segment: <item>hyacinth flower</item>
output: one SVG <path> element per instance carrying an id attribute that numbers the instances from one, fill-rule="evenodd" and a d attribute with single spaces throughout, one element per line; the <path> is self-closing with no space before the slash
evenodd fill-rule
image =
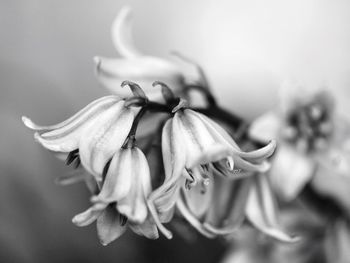
<path id="1" fill-rule="evenodd" d="M 23 122 L 27 127 L 36 131 L 34 137 L 43 147 L 51 151 L 68 154 L 67 162 L 69 163 L 71 159 L 78 159 L 86 170 L 95 177 L 97 181 L 101 181 L 103 169 L 118 148 L 121 148 L 131 128 L 134 118 L 134 112 L 131 108 L 127 107 L 126 101 L 116 96 L 107 96 L 94 101 L 70 118 L 58 124 L 50 126 L 41 126 L 34 124 L 31 120 L 26 117 L 22 117 Z"/>
<path id="2" fill-rule="evenodd" d="M 104 97 L 96 100 L 67 120 L 53 126 L 39 126 L 26 117 L 22 117 L 24 124 L 31 129 L 36 131 L 34 137 L 44 147 L 49 150 L 65 156 L 67 164 L 75 163 L 77 169 L 81 163 L 84 169 L 80 169 L 72 175 L 59 178 L 60 184 L 70 184 L 84 179 L 92 194 L 94 194 L 93 201 L 94 205 L 84 212 L 74 217 L 73 222 L 79 226 L 86 226 L 97 220 L 98 234 L 102 244 L 108 244 L 123 234 L 127 225 L 136 233 L 153 239 L 158 237 L 158 231 L 148 213 L 146 199 L 151 191 L 150 176 L 148 164 L 144 155 L 135 145 L 135 136 L 137 124 L 140 119 L 139 104 L 140 100 L 148 101 L 142 89 L 125 81 L 122 86 L 130 85 L 134 97 L 125 100 L 113 95 Z"/>
<path id="3" fill-rule="evenodd" d="M 167 121 L 164 126 L 162 136 L 162 148 L 165 173 L 165 179 L 163 184 L 150 195 L 149 200 L 149 206 L 159 228 L 166 236 L 170 238 L 171 234 L 161 223 L 156 216 L 170 213 L 174 209 L 175 205 L 182 211 L 190 222 L 201 232 L 207 236 L 211 236 L 222 233 L 227 231 L 216 230 L 210 229 L 214 231 L 210 235 L 186 215 L 181 196 L 182 192 L 188 191 L 188 195 L 192 196 L 192 187 L 199 187 L 201 191 L 210 193 L 211 184 L 215 185 L 216 177 L 220 176 L 225 177 L 227 181 L 234 180 L 251 176 L 253 171 L 263 173 L 269 169 L 269 165 L 266 159 L 271 156 L 275 149 L 276 145 L 273 140 L 266 146 L 260 149 L 250 152 L 243 152 L 225 130 L 209 118 L 202 114 L 189 109 L 184 101 L 181 101 L 173 110 L 174 116 Z M 212 195 L 199 195 L 199 199 L 203 198 L 203 200 L 196 203 L 193 208 L 202 212 L 207 211 L 212 204 L 211 201 L 222 194 L 217 193 Z M 232 231 L 236 229 L 235 226 L 228 231 Z M 193 190 L 195 200 L 197 195 L 198 196 Z M 247 199 L 247 197 L 242 197 L 242 200 Z M 250 203 L 254 204 L 255 200 Z"/>
<path id="4" fill-rule="evenodd" d="M 267 179 L 265 174 L 250 173 L 250 176 L 246 176 L 237 179 L 229 180 L 225 177 L 221 176 L 211 177 L 211 184 L 205 188 L 199 184 L 190 190 L 183 188 L 181 193 L 180 198 L 177 202 L 177 207 L 186 220 L 202 234 L 210 239 L 219 236 L 230 236 L 238 230 L 243 224 L 244 220 L 248 221 L 257 229 L 269 236 L 280 241 L 289 243 L 299 241 L 298 237 L 291 236 L 284 232 L 281 227 L 277 216 L 278 212 L 273 192 Z"/>
<path id="5" fill-rule="evenodd" d="M 94 58 L 96 69 L 95 69 L 98 81 L 113 93 L 124 98 L 133 95 L 127 90 L 123 90 L 119 88 L 121 83 L 125 80 L 129 80 L 138 83 L 144 90 L 149 99 L 155 101 L 159 101 L 163 99 L 160 89 L 150 86 L 155 81 L 160 81 L 166 83 L 170 86 L 175 94 L 181 94 L 185 84 L 185 75 L 179 66 L 171 61 L 157 57 L 145 55 L 136 48 L 132 38 L 132 29 L 131 25 L 132 21 L 131 12 L 131 8 L 125 7 L 121 9 L 112 25 L 111 34 L 114 46 L 121 58 L 116 58 L 96 57 Z"/>
<path id="6" fill-rule="evenodd" d="M 272 184 L 275 190 L 283 200 L 288 201 L 295 199 L 307 183 L 317 181 L 319 177 L 328 182 L 337 181 L 337 176 L 339 179 L 348 177 L 350 173 L 350 125 L 346 119 L 336 114 L 334 104 L 334 100 L 329 92 L 322 90 L 311 94 L 307 96 L 304 92 L 299 90 L 299 94 L 289 94 L 288 89 L 284 91 L 279 110 L 269 112 L 255 120 L 250 129 L 250 136 L 256 140 L 265 141 L 269 138 L 275 138 L 279 143 L 279 148 L 274 158 L 272 167 L 269 173 Z M 336 195 L 333 183 L 322 186 L 327 194 Z M 330 175 L 332 179 L 326 180 Z"/>
<path id="7" fill-rule="evenodd" d="M 146 199 L 151 191 L 150 171 L 147 160 L 142 151 L 133 145 L 133 137 L 125 146 L 116 152 L 104 170 L 104 180 L 100 193 L 92 198 L 93 206 L 84 212 L 75 216 L 72 222 L 79 226 L 86 226 L 97 220 L 97 232 L 102 244 L 106 245 L 116 239 L 123 234 L 128 226 L 136 233 L 151 239 L 158 238 L 158 231 L 156 226 L 148 213 L 147 203 Z"/>
<path id="8" fill-rule="evenodd" d="M 268 200 L 270 194 L 265 182 L 258 178 L 270 168 L 267 160 L 274 152 L 276 144 L 273 140 L 262 148 L 245 153 L 221 126 L 198 111 L 190 109 L 186 101 L 177 97 L 164 83 L 156 82 L 152 86 L 160 85 L 165 104 L 151 101 L 136 83 L 125 81 L 122 86 L 128 85 L 135 96 L 125 99 L 114 96 L 104 97 L 93 102 L 68 120 L 54 126 L 39 126 L 24 117 L 23 122 L 30 128 L 36 131 L 35 136 L 36 140 L 49 150 L 67 155 L 67 163 L 81 164 L 88 173 L 89 182 L 93 180 L 95 184 L 90 187 L 93 195 L 91 208 L 73 218 L 73 222 L 79 226 L 89 225 L 96 220 L 100 239 L 103 244 L 107 244 L 119 237 L 125 230 L 127 224 L 135 232 L 150 238 L 158 238 L 158 229 L 169 239 L 173 235 L 162 225 L 172 220 L 176 208 L 197 229 L 209 237 L 229 234 L 236 231 L 245 216 L 257 227 L 263 231 L 284 241 L 288 240 L 277 227 L 269 201 L 260 206 L 259 199 Z M 149 165 L 143 153 L 135 144 L 136 128 L 146 112 L 162 112 L 168 114 L 168 120 L 163 124 L 159 124 L 159 134 L 152 135 L 161 137 L 162 156 L 158 160 L 163 160 L 164 178 L 160 172 L 152 171 L 159 183 L 158 188 L 152 191 Z M 221 215 L 229 208 L 234 210 L 234 222 L 228 226 L 215 223 L 226 216 L 217 216 L 216 222 L 199 220 L 199 215 L 210 215 L 215 218 L 216 209 L 220 209 Z M 233 189 L 221 189 L 219 177 L 224 185 L 234 184 L 239 193 L 234 203 L 229 197 Z M 189 214 L 196 214 L 193 220 Z M 202 196 L 197 193 L 200 188 Z M 203 202 L 197 201 L 203 197 Z"/>
<path id="9" fill-rule="evenodd" d="M 232 237 L 231 243 L 231 247 L 226 253 L 221 263 L 263 262 L 270 263 L 291 262 L 301 263 L 314 262 L 347 262 L 334 260 L 325 261 L 325 251 L 327 254 L 327 246 L 325 242 L 328 236 L 323 233 L 328 232 L 327 222 L 327 218 L 320 216 L 301 203 L 296 202 L 292 205 L 282 208 L 279 220 L 290 231 L 298 233 L 302 237 L 300 241 L 290 245 L 280 242 L 276 242 L 272 239 L 266 238 L 252 228 L 244 227 L 242 230 Z M 332 249 L 341 247 L 339 243 L 332 240 Z M 333 253 L 339 252 L 339 249 L 334 249 Z M 334 221 L 331 224 L 333 227 Z"/>

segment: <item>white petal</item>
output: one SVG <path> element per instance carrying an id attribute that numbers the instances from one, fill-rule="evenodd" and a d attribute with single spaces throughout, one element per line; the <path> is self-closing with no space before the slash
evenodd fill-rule
<path id="1" fill-rule="evenodd" d="M 209 238 L 214 238 L 215 236 L 214 234 L 210 232 L 204 227 L 202 222 L 198 220 L 198 219 L 188 208 L 182 199 L 183 198 L 179 198 L 176 205 L 179 211 L 184 218 L 199 232 L 203 235 Z"/>
<path id="2" fill-rule="evenodd" d="M 182 173 L 185 167 L 185 160 L 186 156 L 183 152 L 183 147 L 181 137 L 181 133 L 175 128 L 173 123 L 173 119 L 169 119 L 165 124 L 163 128 L 162 135 L 162 149 L 163 159 L 165 174 L 165 179 L 162 185 L 151 193 L 148 199 L 148 206 L 157 226 L 162 233 L 168 238 L 172 238 L 172 233 L 165 228 L 162 224 L 159 217 L 157 209 L 164 210 L 164 207 L 168 208 L 174 205 L 173 203 L 178 196 L 179 181 L 182 175 Z M 154 207 L 158 199 L 158 207 Z M 166 201 L 159 201 L 162 197 Z"/>
<path id="3" fill-rule="evenodd" d="M 312 160 L 307 156 L 303 154 L 298 152 L 290 146 L 281 143 L 275 155 L 271 169 L 269 173 L 270 175 L 270 180 L 274 190 L 286 201 L 289 201 L 295 199 L 307 182 L 310 181 L 314 173 L 315 166 Z"/>
<path id="4" fill-rule="evenodd" d="M 165 174 L 165 179 L 162 185 L 151 194 L 149 199 L 154 201 L 156 203 L 163 203 L 157 208 L 161 210 L 169 210 L 169 201 L 174 205 L 173 200 L 178 193 L 178 183 L 184 170 L 185 166 L 185 161 L 186 155 L 183 151 L 184 145 L 181 139 L 182 134 L 180 133 L 178 128 L 174 122 L 173 119 L 169 119 L 166 123 L 163 128 L 162 135 L 162 149 L 163 159 Z M 164 202 L 160 200 L 168 200 Z M 165 209 L 161 206 L 167 207 Z"/>
<path id="5" fill-rule="evenodd" d="M 133 162 L 131 153 L 131 149 L 120 149 L 115 153 L 109 166 L 107 174 L 102 187 L 101 191 L 94 201 L 96 202 L 100 201 L 108 203 L 117 202 L 128 195 L 132 186 L 133 182 L 133 178 L 131 176 L 134 163 Z"/>
<path id="6" fill-rule="evenodd" d="M 190 114 L 185 113 L 189 110 L 184 110 L 184 113 L 180 112 L 176 113 L 173 119 L 174 125 L 178 128 L 178 133 L 182 134 L 182 138 L 185 147 L 184 150 L 186 153 L 186 167 L 191 168 L 196 166 L 202 162 L 205 156 L 209 157 L 213 157 L 211 153 L 214 147 L 216 150 L 219 143 L 220 142 L 216 142 L 206 128 L 204 124 L 201 120 L 190 115 Z M 223 150 L 226 150 L 225 145 L 221 145 Z M 206 162 L 210 162 L 212 160 L 205 160 Z"/>
<path id="7" fill-rule="evenodd" d="M 235 141 L 231 137 L 221 126 L 206 116 L 197 112 L 188 109 L 187 113 L 201 119 L 205 123 L 206 127 L 213 137 L 217 141 L 230 147 L 232 151 L 232 154 L 244 158 L 252 160 L 256 160 L 265 159 L 272 155 L 276 147 L 276 141 L 272 140 L 267 145 L 262 148 L 249 152 L 245 152 L 241 151 L 239 147 Z"/>
<path id="8" fill-rule="evenodd" d="M 97 110 L 95 106 L 99 106 L 100 103 L 105 104 L 103 103 L 115 102 L 119 100 L 119 98 L 114 95 L 110 96 L 106 96 L 96 100 L 92 102 L 85 107 L 77 113 L 68 119 L 60 123 L 53 125 L 47 126 L 43 126 L 35 124 L 32 120 L 25 116 L 22 116 L 22 120 L 26 127 L 33 130 L 37 131 L 50 130 L 58 129 L 63 127 L 74 121 L 76 121 L 84 115 L 89 115 L 89 113 Z"/>
<path id="9" fill-rule="evenodd" d="M 95 209 L 93 206 L 85 211 L 75 216 L 72 220 L 72 222 L 76 225 L 80 227 L 86 226 L 92 223 L 102 214 L 103 210 L 102 208 L 100 209 Z"/>
<path id="10" fill-rule="evenodd" d="M 124 98 L 132 96 L 131 91 L 127 88 L 121 88 L 121 84 L 125 79 L 137 83 L 142 88 L 149 99 L 156 101 L 163 101 L 161 89 L 159 86 L 153 87 L 152 84 L 156 80 L 166 83 L 171 88 L 174 93 L 179 94 L 183 88 L 183 74 L 175 64 L 173 64 L 166 60 L 159 58 L 146 56 L 129 59 L 116 59 L 97 57 L 95 58 L 97 78 L 101 84 L 112 92 L 112 93 Z"/>
<path id="11" fill-rule="evenodd" d="M 108 206 L 99 217 L 97 220 L 97 231 L 100 241 L 103 245 L 107 245 L 118 238 L 124 233 L 126 229 L 126 225 L 123 225 L 121 220 L 121 216 L 117 211 L 114 206 Z"/>
<path id="12" fill-rule="evenodd" d="M 252 172 L 257 172 L 264 173 L 268 171 L 270 169 L 271 165 L 266 161 L 263 162 L 259 164 L 254 164 L 244 160 L 240 158 L 235 158 L 235 160 L 236 168 L 241 169 L 245 171 Z"/>
<path id="13" fill-rule="evenodd" d="M 138 160 L 137 163 L 138 167 L 137 168 L 137 173 L 138 179 L 136 180 L 140 182 L 144 197 L 148 197 L 152 190 L 150 170 L 148 162 L 144 154 L 139 148 L 136 147 L 132 149 L 133 158 L 134 160 Z"/>
<path id="14" fill-rule="evenodd" d="M 182 180 L 178 180 L 180 181 L 175 183 L 174 184 L 169 186 L 168 189 L 164 189 L 164 190 L 160 196 L 154 200 L 154 204 L 157 209 L 158 213 L 161 214 L 166 212 L 173 208 L 175 204 L 178 197 L 179 193 L 181 187 L 180 182 L 184 182 Z"/>
<path id="15" fill-rule="evenodd" d="M 136 48 L 132 36 L 132 24 L 131 7 L 124 6 L 119 12 L 114 21 L 112 25 L 111 32 L 112 40 L 116 49 L 120 55 L 126 58 L 129 58 L 141 56 L 140 52 Z"/>
<path id="16" fill-rule="evenodd" d="M 159 212 L 159 216 L 160 222 L 164 223 L 168 223 L 173 219 L 175 212 L 176 208 L 174 205 L 172 208 L 166 211 Z"/>
<path id="17" fill-rule="evenodd" d="M 213 187 L 214 181 L 213 183 L 214 178 L 211 176 L 209 179 L 209 184 L 207 185 L 203 185 L 202 183 L 198 184 L 190 189 L 182 189 L 183 194 L 187 205 L 189 209 L 197 218 L 201 218 L 207 211 L 212 204 L 212 199 L 216 197 L 214 196 L 213 195 Z"/>
<path id="18" fill-rule="evenodd" d="M 81 161 L 84 167 L 94 175 L 98 180 L 100 179 L 104 168 L 106 164 L 111 158 L 115 152 L 121 148 L 131 128 L 134 117 L 133 113 L 130 109 L 124 108 L 124 102 L 122 102 L 109 109 L 96 120 L 83 135 L 79 143 L 79 152 Z"/>
<path id="19" fill-rule="evenodd" d="M 129 195 L 122 199 L 117 203 L 117 208 L 120 213 L 126 216 L 129 220 L 138 224 L 139 224 L 143 223 L 146 219 L 148 211 L 147 210 L 147 203 L 146 199 L 143 195 L 142 191 L 136 187 L 132 187 L 130 192 Z"/>
<path id="20" fill-rule="evenodd" d="M 135 222 L 140 224 L 145 221 L 148 213 L 147 208 L 147 204 L 146 199 L 151 191 L 150 172 L 147 161 L 142 151 L 137 148 L 133 148 L 131 151 L 133 163 L 133 169 L 130 170 L 129 176 L 132 178 L 133 184 L 128 195 L 117 203 L 117 207 L 120 213 L 121 213 L 128 217 L 130 221 Z"/>
<path id="21" fill-rule="evenodd" d="M 201 120 L 207 129 L 215 140 L 221 143 L 233 148 L 239 151 L 239 147 L 236 143 L 227 132 L 225 129 L 224 129 L 218 124 L 203 114 L 196 112 L 192 110 L 186 110 L 186 113 L 195 117 Z"/>
<path id="22" fill-rule="evenodd" d="M 249 136 L 254 139 L 264 142 L 268 142 L 272 139 L 278 139 L 278 138 L 282 123 L 282 121 L 278 116 L 277 114 L 273 112 L 269 112 L 259 117 L 255 120 L 253 122 L 250 127 L 249 132 Z"/>
<path id="23" fill-rule="evenodd" d="M 43 127 L 32 126 L 32 128 L 45 128 L 53 127 L 52 129 L 47 131 L 40 135 L 37 132 L 35 135 L 36 140 L 40 142 L 44 147 L 50 150 L 60 152 L 69 152 L 74 150 L 78 148 L 78 144 L 80 139 L 82 135 L 85 131 L 88 126 L 96 120 L 99 116 L 112 107 L 116 104 L 118 104 L 118 98 L 114 96 L 108 96 L 93 102 L 86 107 L 68 120 L 56 125 L 51 126 Z"/>
<path id="24" fill-rule="evenodd" d="M 251 178 L 238 180 L 230 181 L 224 178 L 219 177 L 215 177 L 214 182 L 214 188 L 213 197 L 212 201 L 211 206 L 206 216 L 205 222 L 204 226 L 210 231 L 218 235 L 227 235 L 235 232 L 242 223 L 245 217 L 245 208 L 250 186 L 252 182 Z"/>
<path id="25" fill-rule="evenodd" d="M 277 217 L 276 212 L 276 205 L 267 178 L 263 175 L 258 175 L 253 179 L 255 179 L 250 191 L 246 207 L 246 213 L 247 217 L 252 224 L 258 229 L 264 233 L 272 237 L 284 242 L 295 242 L 299 240 L 299 238 L 290 236 L 283 231 L 279 226 Z"/>
<path id="26" fill-rule="evenodd" d="M 141 224 L 134 224 L 130 223 L 130 227 L 135 233 L 139 235 L 144 236 L 150 239 L 157 239 L 159 236 L 159 234 L 156 226 L 152 219 L 153 218 L 148 218 Z"/>

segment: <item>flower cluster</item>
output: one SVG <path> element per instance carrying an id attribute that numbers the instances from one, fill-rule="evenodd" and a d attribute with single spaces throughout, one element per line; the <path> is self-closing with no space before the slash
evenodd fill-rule
<path id="1" fill-rule="evenodd" d="M 95 100 L 66 121 L 50 126 L 40 126 L 33 123 L 29 118 L 23 117 L 24 124 L 35 132 L 34 138 L 46 149 L 66 156 L 67 164 L 73 163 L 85 172 L 76 174 L 71 178 L 63 178 L 64 182 L 73 182 L 84 178 L 92 192 L 91 207 L 73 218 L 73 222 L 79 226 L 85 226 L 97 221 L 97 231 L 102 244 L 108 244 L 123 234 L 128 225 L 137 234 L 153 239 L 159 236 L 158 230 L 170 239 L 173 234 L 163 225 L 170 222 L 178 214 L 186 219 L 194 228 L 207 237 L 226 236 L 236 232 L 246 219 L 265 234 L 285 242 L 293 242 L 298 239 L 287 234 L 279 227 L 273 193 L 265 174 L 270 167 L 268 159 L 275 151 L 276 141 L 270 141 L 264 146 L 257 149 L 257 145 L 238 132 L 244 125 L 243 121 L 220 108 L 206 86 L 200 88 L 208 100 L 208 108 L 194 108 L 182 95 L 190 88 L 186 83 L 186 77 L 176 66 L 165 60 L 141 55 L 130 42 L 129 26 L 130 12 L 124 8 L 114 23 L 112 33 L 115 46 L 124 58 L 112 60 L 97 58 L 97 74 L 100 81 L 116 94 Z M 150 134 L 143 134 L 140 127 L 146 122 L 156 128 Z M 151 117 L 159 112 L 165 116 L 161 119 Z M 120 82 L 125 78 L 139 82 L 126 81 Z M 225 123 L 227 128 L 223 128 L 219 123 Z M 202 83 L 208 84 L 202 77 Z M 154 145 L 155 151 L 150 150 Z"/>

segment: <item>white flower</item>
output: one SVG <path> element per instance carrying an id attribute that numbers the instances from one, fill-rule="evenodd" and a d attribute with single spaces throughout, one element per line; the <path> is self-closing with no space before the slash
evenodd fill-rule
<path id="1" fill-rule="evenodd" d="M 107 96 L 94 101 L 69 119 L 58 124 L 50 126 L 41 126 L 35 125 L 29 118 L 23 117 L 22 119 L 25 125 L 30 128 L 37 131 L 35 134 L 35 138 L 42 146 L 51 151 L 67 153 L 72 152 L 78 152 L 79 159 L 86 170 L 95 176 L 99 182 L 102 178 L 102 173 L 106 164 L 117 150 L 122 146 L 131 128 L 134 118 L 134 112 L 129 108 L 125 106 L 125 101 L 116 96 Z"/>
<path id="2" fill-rule="evenodd" d="M 275 138 L 279 143 L 279 147 L 275 155 L 270 173 L 270 179 L 275 191 L 279 194 L 280 197 L 287 201 L 293 200 L 300 192 L 306 183 L 310 182 L 314 175 L 316 181 L 320 175 L 326 172 L 329 176 L 329 183 L 327 188 L 334 188 L 324 192 L 332 192 L 336 191 L 333 186 L 332 181 L 337 180 L 334 174 L 339 175 L 339 179 L 344 176 L 348 177 L 350 174 L 350 124 L 344 119 L 337 115 L 334 110 L 334 102 L 330 93 L 325 91 L 319 91 L 310 95 L 305 95 L 305 92 L 299 90 L 299 94 L 284 94 L 279 110 L 270 112 L 257 119 L 252 125 L 250 131 L 250 136 L 255 139 L 265 142 L 267 138 Z"/>
<path id="3" fill-rule="evenodd" d="M 127 225 L 136 233 L 153 239 L 158 238 L 158 230 L 148 212 L 147 203 L 147 198 L 151 191 L 150 171 L 146 158 L 140 149 L 134 147 L 129 148 L 123 148 L 117 151 L 113 156 L 110 162 L 106 167 L 104 174 L 105 178 L 103 182 L 102 188 L 98 195 L 92 198 L 94 205 L 83 213 L 77 215 L 73 218 L 73 222 L 79 226 L 85 226 L 90 224 L 97 219 L 97 226 L 98 234 L 102 243 L 106 245 L 116 239 L 124 232 Z M 120 220 L 125 220 L 123 225 Z"/>
<path id="4" fill-rule="evenodd" d="M 146 199 L 151 192 L 150 173 L 149 167 L 146 158 L 140 149 L 135 147 L 131 148 L 123 148 L 116 152 L 112 158 L 100 193 L 94 198 L 94 202 L 107 203 L 105 204 L 116 202 L 116 207 L 118 211 L 132 221 L 142 223 L 147 218 L 147 208 Z"/>
<path id="5" fill-rule="evenodd" d="M 282 229 L 279 223 L 275 200 L 268 181 L 265 175 L 259 174 L 250 177 L 233 180 L 228 180 L 221 177 L 213 177 L 211 189 L 207 191 L 198 186 L 190 190 L 182 189 L 182 194 L 177 202 L 177 206 L 182 215 L 201 233 L 209 238 L 213 238 L 219 236 L 227 236 L 236 232 L 242 225 L 244 219 L 250 221 L 253 226 L 265 234 L 283 242 L 297 242 L 299 238 L 288 235 Z"/>
<path id="6" fill-rule="evenodd" d="M 119 89 L 121 83 L 125 80 L 129 80 L 138 83 L 144 90 L 150 100 L 158 101 L 162 100 L 161 91 L 159 87 L 152 87 L 153 81 L 160 81 L 165 83 L 171 87 L 176 94 L 180 94 L 184 86 L 184 76 L 179 66 L 167 60 L 161 58 L 145 55 L 138 51 L 133 42 L 131 28 L 131 11 L 128 7 L 124 7 L 119 13 L 113 24 L 111 32 L 113 42 L 115 47 L 121 58 L 113 58 L 95 57 L 94 60 L 96 64 L 96 72 L 99 82 L 113 93 L 123 97 L 127 97 L 131 95 L 128 89 Z"/>
<path id="7" fill-rule="evenodd" d="M 163 184 L 150 195 L 149 202 L 151 212 L 155 215 L 155 219 L 157 220 L 157 213 L 169 213 L 179 199 L 179 195 L 181 188 L 190 189 L 198 184 L 205 189 L 211 184 L 211 174 L 219 175 L 236 179 L 242 177 L 251 175 L 243 172 L 257 171 L 264 172 L 268 170 L 269 166 L 265 159 L 271 155 L 276 147 L 275 142 L 272 142 L 263 148 L 252 152 L 242 152 L 226 131 L 213 121 L 201 114 L 187 108 L 176 107 L 174 117 L 168 120 L 163 128 L 162 141 L 162 145 L 163 159 L 165 171 L 165 179 Z M 171 233 L 164 228 L 158 220 L 157 223 L 159 228 L 167 237 L 171 237 Z M 242 173 L 237 173 L 237 171 L 242 171 Z"/>

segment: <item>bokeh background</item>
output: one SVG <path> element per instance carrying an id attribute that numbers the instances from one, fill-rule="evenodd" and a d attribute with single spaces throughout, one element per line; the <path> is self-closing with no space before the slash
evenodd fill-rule
<path id="1" fill-rule="evenodd" d="M 216 96 L 225 107 L 249 119 L 256 117 L 277 104 L 280 83 L 288 79 L 296 80 L 311 86 L 325 85 L 332 89 L 339 102 L 338 108 L 346 110 L 345 101 L 350 95 L 350 2 L 346 0 L 300 0 L 290 1 L 270 0 L 266 1 L 220 0 L 167 1 L 163 0 L 134 1 L 108 0 L 77 0 L 71 1 L 37 0 L 0 0 L 0 240 L 0 262 L 217 262 L 221 256 L 223 247 L 220 243 L 199 238 L 197 242 L 187 242 L 182 236 L 170 241 L 150 241 L 129 233 L 107 247 L 102 247 L 97 240 L 94 226 L 83 229 L 75 227 L 69 220 L 77 213 L 88 207 L 88 193 L 83 185 L 60 187 L 54 184 L 54 178 L 70 170 L 34 142 L 32 135 L 21 123 L 20 118 L 24 114 L 40 124 L 53 124 L 68 117 L 94 99 L 108 93 L 97 82 L 93 73 L 92 57 L 96 55 L 117 56 L 110 39 L 110 26 L 119 9 L 126 4 L 134 9 L 134 37 L 138 47 L 147 54 L 165 56 L 172 50 L 176 50 L 197 60 L 205 68 Z"/>

